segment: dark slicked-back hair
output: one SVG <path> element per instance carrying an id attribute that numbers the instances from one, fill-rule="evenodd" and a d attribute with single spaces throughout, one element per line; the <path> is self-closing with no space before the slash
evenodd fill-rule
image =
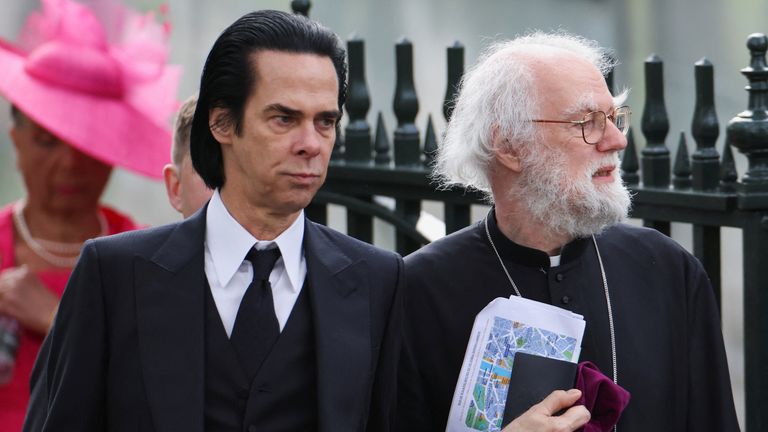
<path id="1" fill-rule="evenodd" d="M 338 37 L 330 30 L 318 23 L 302 16 L 271 10 L 262 10 L 245 15 L 232 24 L 218 37 L 209 54 L 202 73 L 197 106 L 192 124 L 190 149 L 193 166 L 210 188 L 217 188 L 224 185 L 225 179 L 221 146 L 210 131 L 210 111 L 215 108 L 223 108 L 228 114 L 223 120 L 233 126 L 236 134 L 241 134 L 245 104 L 255 87 L 257 78 L 253 54 L 267 50 L 314 54 L 330 58 L 336 71 L 339 85 L 338 107 L 341 112 L 346 94 L 346 72 L 345 51 Z"/>

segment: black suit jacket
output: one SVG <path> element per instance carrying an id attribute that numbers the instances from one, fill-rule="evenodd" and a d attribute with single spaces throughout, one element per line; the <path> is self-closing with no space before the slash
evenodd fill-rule
<path id="1" fill-rule="evenodd" d="M 31 379 L 32 395 L 24 431 L 113 431 L 202 432 L 204 395 L 204 252 L 205 210 L 176 224 L 88 241 L 62 298 L 54 326 L 43 344 Z M 316 345 L 319 430 L 329 432 L 390 430 L 399 343 L 403 266 L 401 258 L 307 220 L 305 226 L 304 251 L 307 262 Z"/>

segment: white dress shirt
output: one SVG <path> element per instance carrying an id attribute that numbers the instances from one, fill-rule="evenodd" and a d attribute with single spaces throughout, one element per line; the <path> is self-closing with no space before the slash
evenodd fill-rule
<path id="1" fill-rule="evenodd" d="M 259 249 L 267 249 L 276 243 L 281 253 L 269 277 L 277 320 L 281 331 L 284 327 L 303 286 L 307 271 L 303 250 L 304 216 L 303 211 L 292 225 L 272 241 L 260 241 L 254 237 L 232 217 L 226 208 L 217 190 L 213 195 L 208 205 L 206 216 L 205 249 L 205 273 L 218 311 L 227 334 L 231 335 L 241 300 L 253 277 L 252 264 L 244 259 L 246 255 L 253 246 Z"/>

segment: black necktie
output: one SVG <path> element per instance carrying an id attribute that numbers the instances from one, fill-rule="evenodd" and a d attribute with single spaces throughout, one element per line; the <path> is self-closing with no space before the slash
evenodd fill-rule
<path id="1" fill-rule="evenodd" d="M 254 275 L 251 283 L 247 289 L 240 304 L 230 340 L 246 373 L 251 381 L 276 342 L 280 333 L 278 321 L 275 314 L 271 286 L 269 282 L 269 276 L 275 263 L 280 256 L 280 252 L 278 248 L 263 250 L 251 249 L 245 259 L 251 262 Z"/>

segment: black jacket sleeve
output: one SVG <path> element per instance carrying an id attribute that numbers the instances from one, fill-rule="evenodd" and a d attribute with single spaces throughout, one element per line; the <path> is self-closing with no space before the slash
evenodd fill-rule
<path id="1" fill-rule="evenodd" d="M 25 432 L 62 431 L 105 431 L 105 373 L 108 361 L 106 353 L 106 329 L 102 279 L 97 251 L 94 243 L 90 241 L 84 245 L 81 257 L 71 276 L 61 300 L 53 326 L 42 346 L 31 376 L 31 398 L 23 430 Z"/>

